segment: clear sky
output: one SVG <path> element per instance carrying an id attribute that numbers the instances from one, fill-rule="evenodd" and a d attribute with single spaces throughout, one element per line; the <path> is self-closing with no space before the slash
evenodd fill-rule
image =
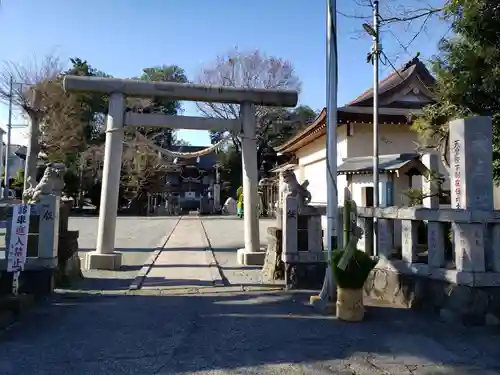
<path id="1" fill-rule="evenodd" d="M 92 66 L 115 76 L 125 78 L 139 75 L 142 68 L 166 64 L 177 64 L 185 69 L 189 79 L 194 79 L 202 67 L 235 46 L 240 50 L 258 50 L 291 61 L 303 83 L 299 101 L 318 110 L 325 106 L 326 82 L 325 78 L 326 0 L 209 0 L 88 0 L 84 1 L 66 0 L 2 0 L 0 10 L 0 59 L 23 63 L 54 52 L 63 58 L 76 57 L 87 60 Z M 362 20 L 338 16 L 339 86 L 338 105 L 344 104 L 372 86 L 372 66 L 366 63 L 366 55 L 371 45 L 370 37 L 359 32 Z M 384 50 L 394 65 L 399 66 L 419 52 L 425 60 L 435 53 L 437 43 L 447 28 L 436 21 L 431 23 L 421 36 L 405 51 L 401 46 L 413 37 L 402 25 L 384 29 L 382 40 Z M 338 0 L 338 11 L 351 14 L 370 14 L 370 9 L 361 7 L 353 0 Z M 209 141 L 207 132 L 183 131 L 178 135 L 196 145 L 207 145 Z M 440 0 L 398 0 L 409 7 L 430 2 L 439 5 Z M 397 0 L 381 0 L 381 13 L 388 12 L 387 6 L 394 7 Z M 24 130 L 14 130 L 13 142 L 24 143 Z M 0 122 L 3 127 L 7 120 L 7 109 L 3 104 L 0 108 Z M 195 105 L 185 104 L 185 114 L 197 115 Z M 389 74 L 392 67 L 382 66 L 381 77 Z M 16 115 L 13 124 L 24 123 L 23 119 Z"/>

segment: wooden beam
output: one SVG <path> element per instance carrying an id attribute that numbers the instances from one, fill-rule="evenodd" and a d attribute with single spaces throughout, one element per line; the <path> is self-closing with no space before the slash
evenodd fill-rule
<path id="1" fill-rule="evenodd" d="M 298 94 L 296 91 L 282 90 L 237 88 L 221 86 L 211 86 L 166 82 L 153 82 L 137 80 L 96 77 L 74 76 L 69 75 L 64 77 L 63 84 L 64 91 L 70 92 L 74 91 L 103 93 L 107 94 L 114 93 L 121 93 L 127 96 L 138 97 L 166 97 L 175 100 L 240 104 L 244 102 L 248 102 L 256 105 L 282 107 L 296 107 L 298 99 Z"/>
<path id="2" fill-rule="evenodd" d="M 221 119 L 191 116 L 177 116 L 161 114 L 145 114 L 141 113 L 127 112 L 124 119 L 124 126 L 145 127 L 159 127 L 175 129 L 184 129 L 207 130 L 222 132 L 226 130 L 231 131 L 239 131 L 241 128 L 241 124 L 239 120 Z"/>

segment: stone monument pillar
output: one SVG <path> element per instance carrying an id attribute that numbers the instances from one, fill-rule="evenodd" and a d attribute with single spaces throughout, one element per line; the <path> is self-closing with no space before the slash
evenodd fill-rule
<path id="1" fill-rule="evenodd" d="M 464 210 L 482 210 L 489 211 L 493 210 L 492 165 L 492 125 L 490 117 L 474 117 L 455 120 L 449 123 L 450 137 L 450 154 L 451 200 L 452 208 Z M 461 271 L 485 272 L 486 268 L 485 245 L 487 238 L 487 226 L 477 223 L 454 223 L 453 227 L 455 250 L 456 270 Z"/>
<path id="2" fill-rule="evenodd" d="M 213 186 L 213 191 L 214 207 L 214 211 L 218 213 L 219 212 L 221 208 L 220 199 L 220 185 L 219 183 L 215 183 Z"/>
<path id="3" fill-rule="evenodd" d="M 278 193 L 278 199 L 276 213 L 276 227 L 281 229 L 283 226 L 283 214 L 284 198 L 285 184 L 284 180 L 283 171 L 279 171 Z"/>

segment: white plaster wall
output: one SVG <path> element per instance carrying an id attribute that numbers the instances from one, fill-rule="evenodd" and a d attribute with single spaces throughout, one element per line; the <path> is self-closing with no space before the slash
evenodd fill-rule
<path id="1" fill-rule="evenodd" d="M 301 183 L 308 179 L 310 183 L 308 189 L 311 193 L 313 205 L 326 206 L 327 200 L 327 183 L 326 146 L 326 135 L 325 135 L 299 150 L 295 153 L 298 160 L 298 165 L 294 171 L 298 181 Z M 337 147 L 337 165 L 340 165 L 347 156 L 347 140 L 346 125 L 337 127 L 337 136 L 338 140 Z M 342 207 L 344 200 L 344 189 L 346 185 L 346 176 L 337 176 L 338 204 Z M 321 218 L 323 232 L 326 233 L 327 225 L 327 216 Z M 324 236 L 324 243 L 326 248 L 327 236 Z"/>
<path id="2" fill-rule="evenodd" d="M 351 194 L 352 198 L 358 206 L 362 206 L 362 196 L 364 187 L 373 187 L 373 178 L 371 174 L 369 175 L 352 175 L 351 184 Z M 386 175 L 381 174 L 378 181 L 382 183 L 388 180 Z"/>
<path id="3" fill-rule="evenodd" d="M 298 157 L 299 165 L 306 165 L 311 163 L 322 159 L 326 159 L 326 134 L 313 142 L 298 150 L 294 153 Z M 347 151 L 347 147 L 348 143 L 347 140 L 346 125 L 337 127 L 337 163 L 341 164 L 343 159 L 348 156 Z"/>
<path id="4" fill-rule="evenodd" d="M 418 137 L 417 133 L 413 132 L 408 124 L 380 124 L 379 131 L 380 136 L 379 145 L 379 155 L 416 152 Z M 356 157 L 369 156 L 373 155 L 373 124 L 357 123 L 354 126 L 354 131 L 353 135 L 347 138 L 347 148 L 346 153 L 347 157 Z M 445 178 L 443 185 L 443 189 L 450 189 L 450 184 L 449 173 L 440 156 L 440 166 L 439 171 Z M 413 178 L 413 188 L 421 188 L 421 178 L 417 176 Z"/>
<path id="5" fill-rule="evenodd" d="M 380 124 L 379 129 L 379 154 L 393 154 L 413 152 L 416 147 L 415 143 L 418 139 L 417 134 L 411 130 L 409 125 L 387 124 Z M 373 155 L 373 128 L 372 124 L 360 123 L 353 124 L 353 135 L 347 138 L 347 157 L 360 157 Z"/>
<path id="6" fill-rule="evenodd" d="M 445 180 L 442 185 L 443 189 L 448 190 L 450 189 L 450 176 L 448 168 L 445 165 L 442 156 L 439 152 L 434 151 L 433 153 L 434 153 L 438 154 L 439 158 L 439 172 L 445 179 Z M 421 188 L 421 184 L 422 178 L 420 178 L 420 186 Z M 418 187 L 414 185 L 413 187 Z"/>

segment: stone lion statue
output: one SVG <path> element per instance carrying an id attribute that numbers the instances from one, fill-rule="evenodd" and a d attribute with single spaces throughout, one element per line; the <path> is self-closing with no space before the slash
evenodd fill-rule
<path id="1" fill-rule="evenodd" d="M 30 183 L 30 187 L 25 190 L 23 194 L 23 202 L 32 204 L 38 202 L 41 196 L 45 195 L 60 194 L 60 193 L 64 187 L 64 175 L 66 168 L 64 164 L 60 163 L 49 163 L 46 167 L 45 171 L 39 183 L 34 188 L 31 181 Z"/>
<path id="2" fill-rule="evenodd" d="M 287 170 L 282 172 L 284 184 L 285 184 L 283 194 L 284 192 L 284 196 L 290 196 L 298 198 L 299 207 L 303 207 L 311 202 L 311 193 L 306 189 L 309 184 L 308 180 L 306 180 L 301 185 L 297 180 L 295 175 L 292 170 Z"/>
<path id="3" fill-rule="evenodd" d="M 236 200 L 231 197 L 229 197 L 225 202 L 222 208 L 222 210 L 223 214 L 230 215 L 236 215 L 237 208 L 237 204 Z"/>

